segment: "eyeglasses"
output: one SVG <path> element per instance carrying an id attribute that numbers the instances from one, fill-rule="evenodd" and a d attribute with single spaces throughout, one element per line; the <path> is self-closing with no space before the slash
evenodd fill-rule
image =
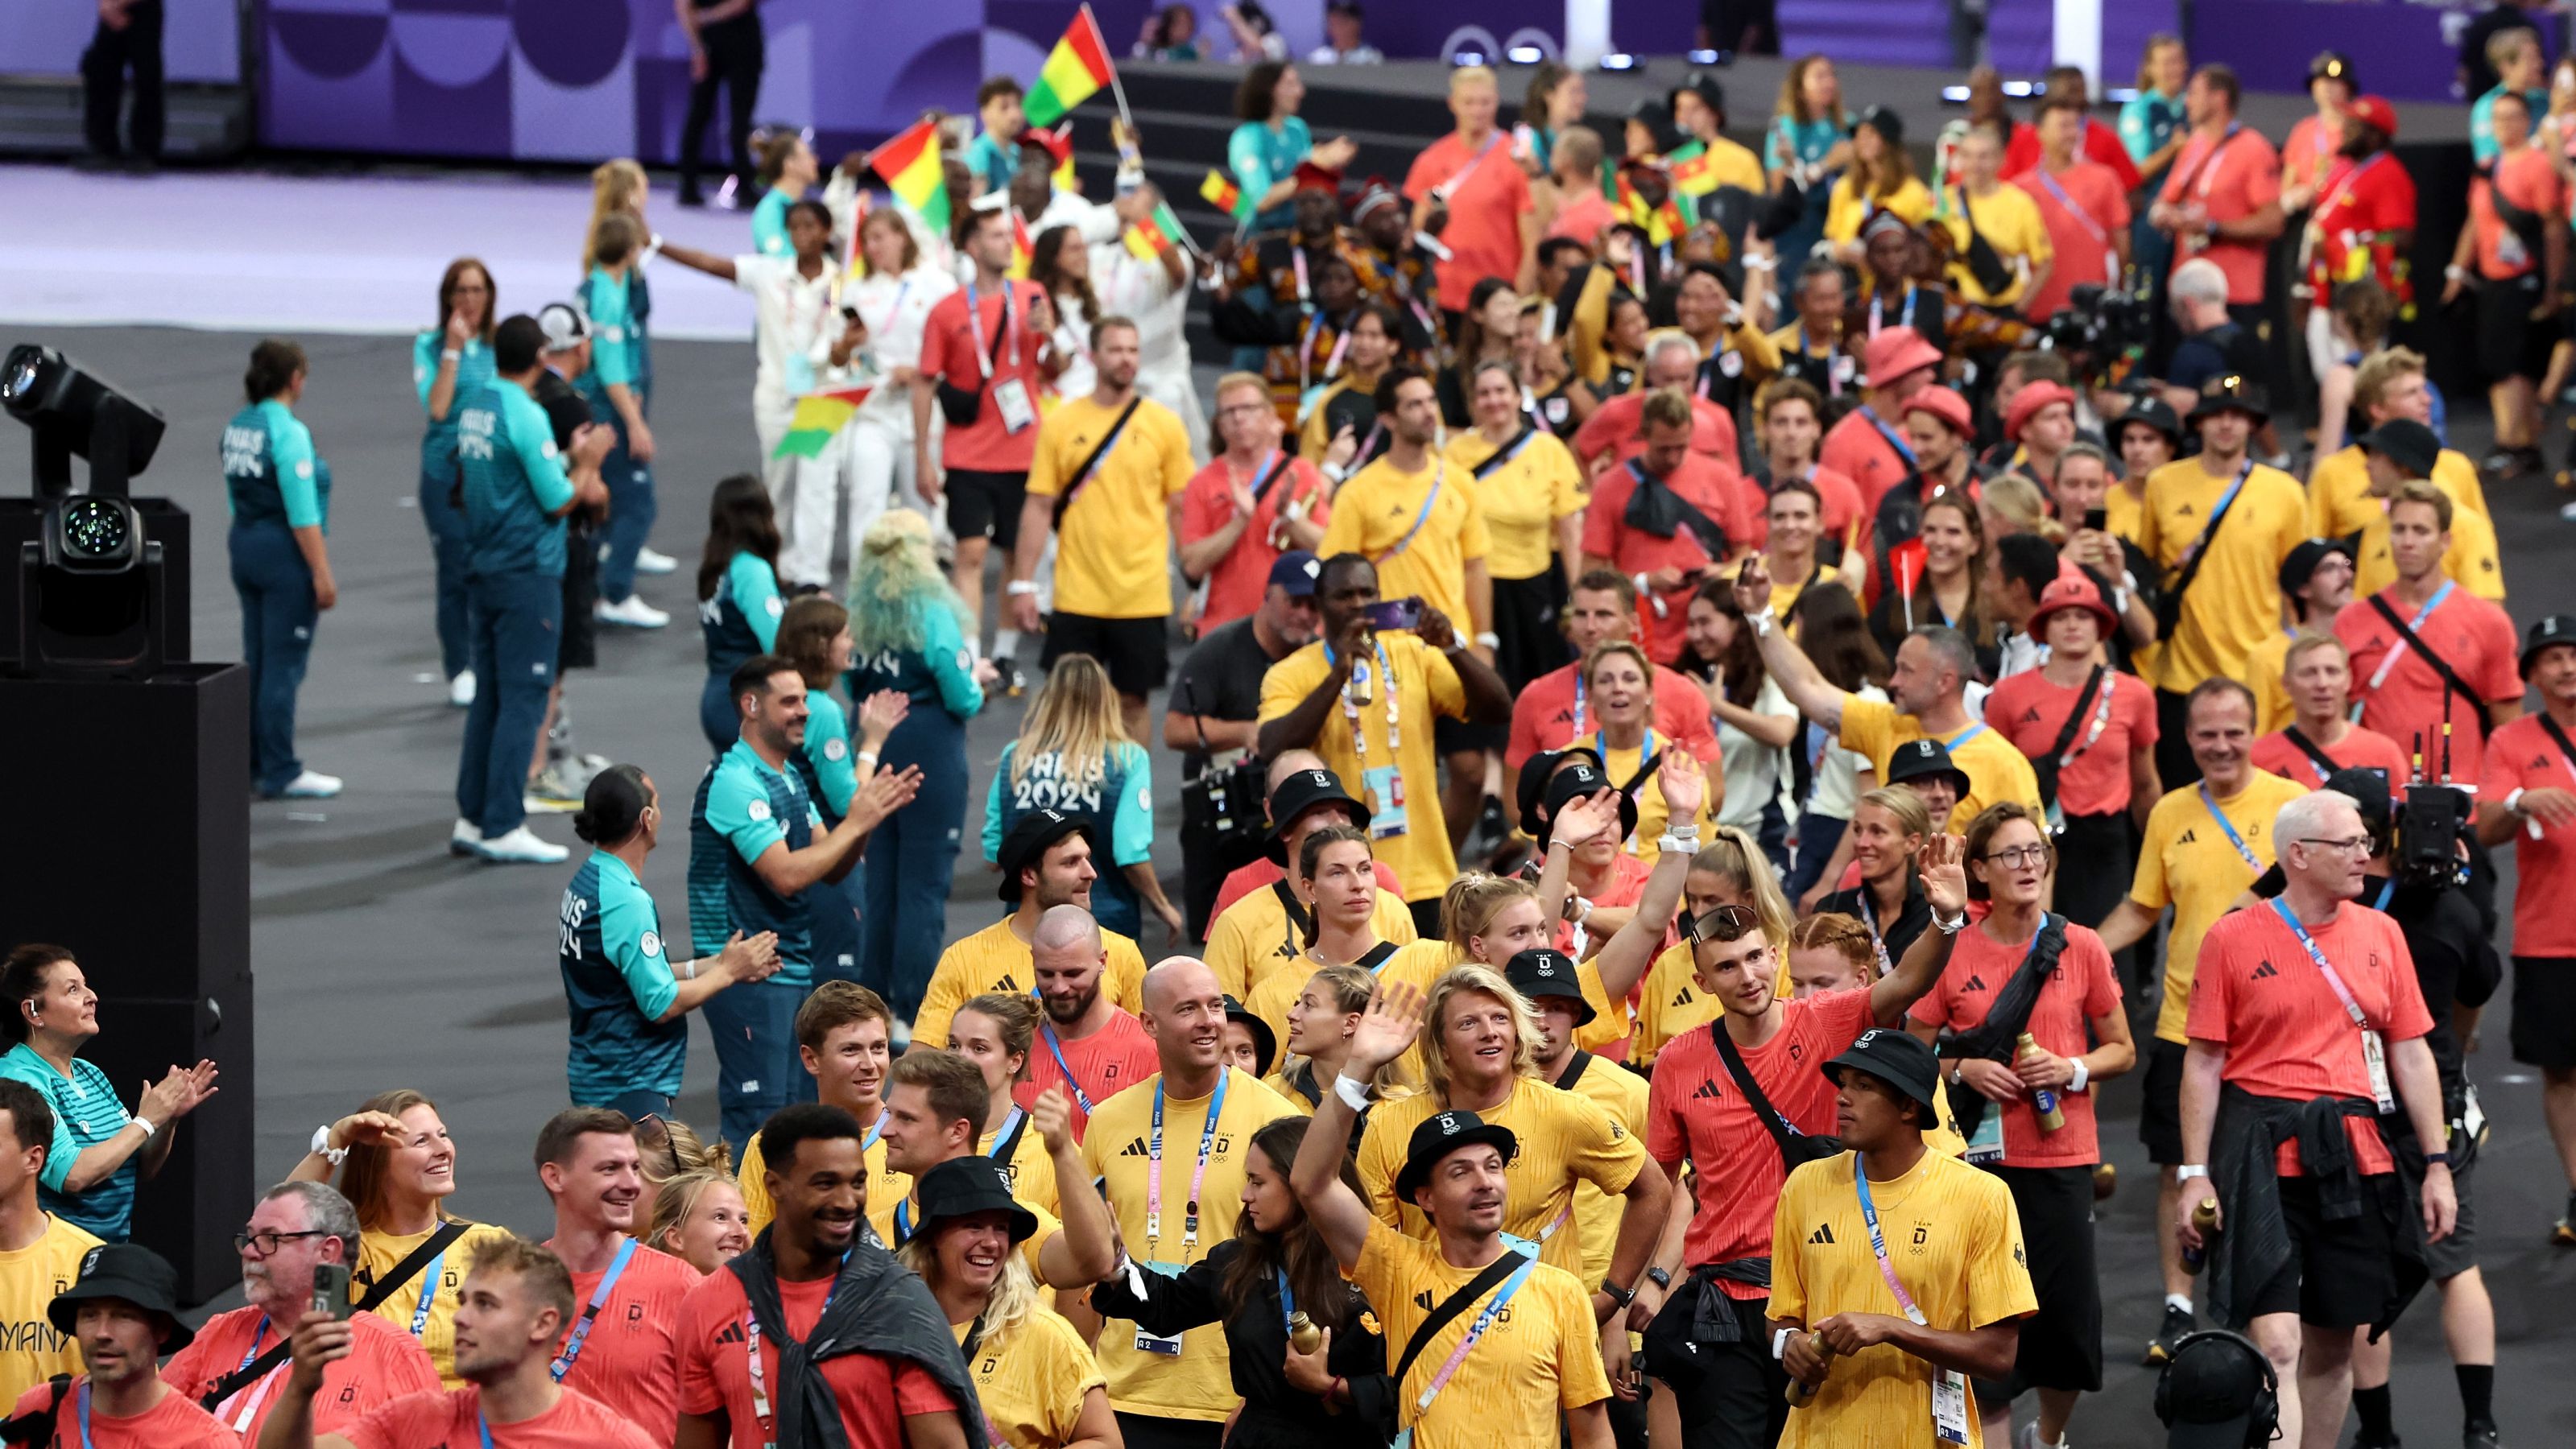
<path id="1" fill-rule="evenodd" d="M 247 1251 L 256 1246 L 256 1256 L 263 1259 L 274 1255 L 284 1242 L 309 1238 L 336 1236 L 326 1230 L 306 1230 L 291 1232 L 261 1231 L 239 1231 L 232 1236 L 237 1252 Z"/>
<path id="2" fill-rule="evenodd" d="M 1699 916 L 1686 919 L 1683 924 L 1684 935 L 1692 942 L 1732 943 L 1758 927 L 1760 917 L 1746 906 L 1729 903 L 1716 906 Z"/>
<path id="3" fill-rule="evenodd" d="M 2303 838 L 2295 842 L 2304 846 L 2336 850 L 2353 855 L 2368 855 L 2372 843 L 2367 835 L 2341 839 Z"/>
<path id="4" fill-rule="evenodd" d="M 1992 853 L 1982 857 L 1986 861 L 1998 863 L 2008 868 L 2018 868 L 2045 864 L 2048 859 L 2048 847 L 2044 844 L 2030 844 Z"/>

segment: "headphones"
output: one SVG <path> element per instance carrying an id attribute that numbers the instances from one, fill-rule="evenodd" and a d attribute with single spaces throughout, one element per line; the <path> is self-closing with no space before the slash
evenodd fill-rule
<path id="1" fill-rule="evenodd" d="M 2257 1365 L 2263 1383 L 2248 1406 L 2245 1449 L 2266 1449 L 2277 1433 L 2279 1414 L 2278 1378 L 2267 1356 L 2248 1337 L 2223 1329 L 2195 1331 L 2175 1342 L 2165 1372 L 2157 1379 L 2153 1406 L 2156 1417 L 2170 1428 L 2174 1422 L 2168 1400 L 2168 1383 L 2173 1366 L 2190 1346 L 2203 1341 L 2218 1341 L 2233 1345 Z"/>

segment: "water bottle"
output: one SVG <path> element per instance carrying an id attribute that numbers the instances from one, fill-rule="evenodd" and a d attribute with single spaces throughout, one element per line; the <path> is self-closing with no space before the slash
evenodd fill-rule
<path id="1" fill-rule="evenodd" d="M 2054 1133 L 2065 1127 L 2065 1119 L 2056 1093 L 2052 1089 L 2034 1088 L 2032 1095 L 2033 1105 L 2040 1127 L 2044 1133 Z M 2041 1050 L 2031 1033 L 2023 1032 L 2018 1036 L 2017 1051 L 2023 1057 L 2038 1054 Z"/>
<path id="2" fill-rule="evenodd" d="M 2183 1265 L 2189 1274 L 2198 1275 L 2205 1266 L 2212 1241 L 2217 1231 L 2218 1215 L 2218 1201 L 2214 1197 L 2206 1198 L 2195 1207 L 2192 1216 L 2193 1227 L 2202 1237 L 2201 1247 L 2183 1249 L 2181 1255 Z"/>

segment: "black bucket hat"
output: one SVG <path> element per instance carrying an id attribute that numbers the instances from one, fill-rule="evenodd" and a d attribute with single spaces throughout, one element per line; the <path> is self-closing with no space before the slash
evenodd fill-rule
<path id="1" fill-rule="evenodd" d="M 1902 1028 L 1873 1028 L 1862 1033 L 1852 1047 L 1822 1065 L 1825 1077 L 1839 1085 L 1845 1069 L 1857 1070 L 1877 1078 L 1924 1106 L 1930 1115 L 1926 1121 L 1938 1119 L 1939 1061 L 1932 1047 Z"/>
<path id="2" fill-rule="evenodd" d="M 1550 948 L 1533 948 L 1516 953 L 1507 964 L 1504 974 L 1507 982 L 1525 998 L 1533 1000 L 1541 996 L 1554 996 L 1573 1002 L 1577 1027 L 1589 1024 L 1597 1015 L 1596 1010 L 1583 995 L 1576 963 L 1564 953 Z"/>
<path id="3" fill-rule="evenodd" d="M 1276 1034 L 1268 1023 L 1252 1012 L 1236 996 L 1226 995 L 1222 998 L 1227 1020 L 1244 1024 L 1253 1036 L 1258 1060 L 1257 1075 L 1267 1076 L 1278 1063 Z"/>
<path id="4" fill-rule="evenodd" d="M 918 1214 L 914 1237 L 928 1232 L 943 1221 L 990 1211 L 1003 1213 L 1008 1220 L 1010 1240 L 1015 1245 L 1034 1235 L 1039 1227 L 1037 1216 L 1013 1197 L 1007 1168 L 1001 1162 L 976 1153 L 936 1164 L 917 1181 L 915 1192 Z"/>
<path id="5" fill-rule="evenodd" d="M 1397 1198 L 1409 1203 L 1437 1164 L 1456 1150 L 1478 1145 L 1493 1145 L 1507 1164 L 1517 1155 L 1517 1138 L 1509 1128 L 1484 1122 L 1478 1114 L 1464 1109 L 1435 1113 L 1411 1131 L 1404 1165 L 1393 1183 Z"/>
<path id="6" fill-rule="evenodd" d="M 56 1330 L 68 1337 L 75 1335 L 78 1306 L 85 1301 L 122 1300 L 154 1316 L 166 1335 L 158 1350 L 165 1355 L 184 1349 L 193 1339 L 193 1330 L 180 1320 L 175 1300 L 176 1274 L 171 1265 L 153 1250 L 133 1243 L 95 1246 L 83 1256 L 75 1282 L 54 1296 L 48 1306 L 47 1317 Z"/>
<path id="7" fill-rule="evenodd" d="M 1370 819 L 1366 804 L 1350 794 L 1331 770 L 1311 769 L 1294 772 L 1280 781 L 1272 792 L 1269 804 L 1270 830 L 1265 849 L 1268 858 L 1284 867 L 1288 866 L 1285 839 L 1289 829 L 1300 816 L 1320 806 L 1338 806 L 1355 829 L 1368 830 Z"/>

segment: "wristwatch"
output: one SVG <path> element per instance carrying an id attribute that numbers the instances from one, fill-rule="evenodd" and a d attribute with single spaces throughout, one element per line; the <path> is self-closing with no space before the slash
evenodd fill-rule
<path id="1" fill-rule="evenodd" d="M 1645 1277 L 1660 1289 L 1668 1290 L 1671 1284 L 1672 1276 L 1670 1272 L 1660 1266 L 1649 1266 L 1645 1273 Z"/>
<path id="2" fill-rule="evenodd" d="M 2424 1160 L 2427 1166 L 2438 1164 L 2447 1167 L 2451 1167 L 2451 1154 L 2445 1150 L 2424 1153 Z"/>
<path id="3" fill-rule="evenodd" d="M 1028 580 L 1011 580 L 1006 583 L 1006 594 L 1013 596 L 1034 596 L 1038 591 L 1038 585 L 1034 579 Z"/>
<path id="4" fill-rule="evenodd" d="M 1784 1327 L 1776 1330 L 1772 1345 L 1772 1353 L 1775 1360 L 1783 1359 L 1786 1344 L 1797 1329 L 1790 1327 Z"/>
<path id="5" fill-rule="evenodd" d="M 1600 1290 L 1610 1295 L 1621 1309 L 1631 1305 L 1636 1295 L 1636 1290 L 1632 1288 L 1623 1288 L 1614 1281 L 1605 1278 L 1600 1285 Z"/>

